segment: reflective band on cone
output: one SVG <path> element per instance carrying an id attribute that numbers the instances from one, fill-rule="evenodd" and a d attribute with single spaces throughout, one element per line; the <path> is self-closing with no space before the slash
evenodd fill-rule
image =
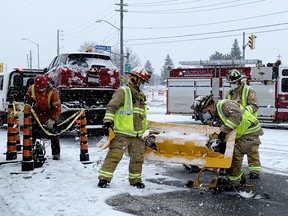
<path id="1" fill-rule="evenodd" d="M 34 163 L 32 149 L 32 138 L 31 113 L 31 109 L 29 105 L 25 105 L 24 108 L 24 117 L 23 136 L 23 142 L 22 167 L 22 171 L 29 171 L 34 170 Z"/>
<path id="2" fill-rule="evenodd" d="M 9 103 L 8 106 L 7 129 L 7 145 L 6 160 L 13 160 L 17 159 L 17 153 L 15 136 L 17 132 L 15 128 L 14 129 L 15 119 L 13 112 L 13 104 L 11 103 Z"/>
<path id="3" fill-rule="evenodd" d="M 87 132 L 86 123 L 85 110 L 80 117 L 80 124 L 81 122 L 80 129 L 80 161 L 89 161 L 88 145 L 87 138 Z"/>
<path id="4" fill-rule="evenodd" d="M 15 117 L 15 124 L 14 126 L 15 130 L 15 134 L 16 148 L 17 152 L 21 151 L 22 149 L 20 139 L 20 131 L 19 118 L 17 114 Z"/>

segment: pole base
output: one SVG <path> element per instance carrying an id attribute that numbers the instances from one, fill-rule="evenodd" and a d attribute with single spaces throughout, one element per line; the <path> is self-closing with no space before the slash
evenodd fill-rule
<path id="1" fill-rule="evenodd" d="M 6 152 L 6 160 L 13 160 L 17 159 L 17 152 L 15 151 L 11 152 Z"/>
<path id="2" fill-rule="evenodd" d="M 17 145 L 16 143 L 16 150 L 19 151 L 17 152 L 22 151 L 22 147 L 21 144 Z"/>
<path id="3" fill-rule="evenodd" d="M 22 161 L 22 171 L 30 171 L 34 170 L 34 161 Z"/>
<path id="4" fill-rule="evenodd" d="M 89 154 L 87 153 L 85 154 L 80 154 L 80 161 L 89 161 Z"/>

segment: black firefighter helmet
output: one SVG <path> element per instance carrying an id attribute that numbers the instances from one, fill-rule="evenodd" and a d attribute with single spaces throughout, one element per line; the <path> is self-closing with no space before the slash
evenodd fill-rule
<path id="1" fill-rule="evenodd" d="M 204 96 L 200 96 L 196 97 L 191 106 L 191 108 L 194 112 L 195 116 L 195 120 L 201 120 L 203 122 L 201 118 L 201 112 L 204 108 L 208 106 L 214 102 L 213 96 L 211 93 L 210 95 Z"/>

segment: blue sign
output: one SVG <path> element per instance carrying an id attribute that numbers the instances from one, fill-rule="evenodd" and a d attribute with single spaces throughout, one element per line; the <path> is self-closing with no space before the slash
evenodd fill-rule
<path id="1" fill-rule="evenodd" d="M 95 45 L 95 49 L 100 50 L 111 51 L 111 46 L 99 45 Z"/>

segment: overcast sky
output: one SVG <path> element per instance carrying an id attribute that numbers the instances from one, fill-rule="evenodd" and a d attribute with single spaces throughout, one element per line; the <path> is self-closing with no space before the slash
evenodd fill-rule
<path id="1" fill-rule="evenodd" d="M 230 52 L 233 43 L 236 38 L 241 48 L 243 43 L 243 32 L 246 33 L 246 44 L 250 34 L 254 33 L 257 37 L 254 51 L 247 46 L 245 54 L 246 59 L 261 59 L 264 64 L 277 61 L 279 54 L 283 64 L 288 64 L 288 0 L 282 0 L 141 0 L 124 0 L 126 12 L 124 14 L 124 46 L 129 47 L 138 55 L 143 65 L 146 61 L 150 60 L 156 72 L 159 72 L 168 53 L 171 57 L 175 66 L 179 67 L 179 61 L 190 60 L 206 60 L 216 51 L 226 54 Z M 120 3 L 120 0 L 40 0 L 0 0 L 0 24 L 1 28 L 0 41 L 0 63 L 4 62 L 4 70 L 10 70 L 16 67 L 27 67 L 27 55 L 32 49 L 33 59 L 33 68 L 37 68 L 37 45 L 20 38 L 27 38 L 40 46 L 40 68 L 47 67 L 50 62 L 57 54 L 57 30 L 61 30 L 60 41 L 61 52 L 77 51 L 84 42 L 92 42 L 96 44 L 119 47 L 119 30 L 105 22 L 95 23 L 96 19 L 103 19 L 119 27 L 120 17 L 116 3 Z"/>

